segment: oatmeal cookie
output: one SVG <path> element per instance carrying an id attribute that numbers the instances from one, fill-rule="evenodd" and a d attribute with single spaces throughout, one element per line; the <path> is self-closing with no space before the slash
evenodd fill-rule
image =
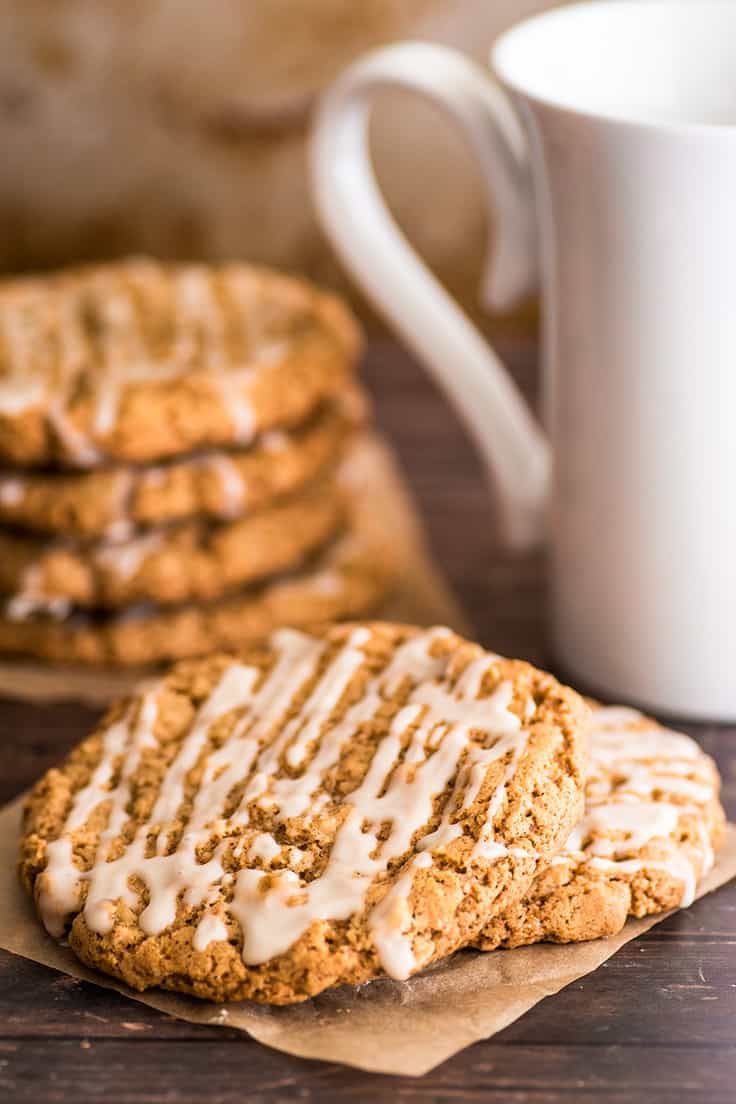
<path id="1" fill-rule="evenodd" d="M 69 541 L 46 542 L 0 530 L 0 594 L 6 594 L 4 617 L 21 622 L 34 613 L 47 613 L 62 618 L 74 608 L 111 609 L 143 601 L 164 604 L 217 598 L 245 584 L 297 567 L 314 551 L 329 542 L 345 521 L 344 493 L 331 476 L 284 501 L 236 521 L 216 523 L 187 522 L 151 530 L 127 540 L 85 544 Z"/>
<path id="2" fill-rule="evenodd" d="M 584 819 L 575 827 L 564 848 L 536 878 L 526 896 L 510 909 L 490 920 L 477 944 L 486 951 L 499 946 L 512 947 L 544 940 L 563 943 L 600 937 L 620 931 L 629 915 L 639 917 L 692 903 L 698 879 L 712 867 L 714 850 L 722 839 L 725 818 L 719 799 L 720 780 L 715 764 L 690 737 L 665 729 L 635 710 L 622 707 L 594 707 Z"/>
<path id="3" fill-rule="evenodd" d="M 59 620 L 37 614 L 17 623 L 0 616 L 0 653 L 12 657 L 31 657 L 51 663 L 95 667 L 139 667 L 206 654 L 218 649 L 237 648 L 263 639 L 280 626 L 304 627 L 378 614 L 397 583 L 397 568 L 388 549 L 349 531 L 298 572 L 237 592 L 217 601 L 164 607 L 142 604 L 121 612 L 105 614 L 74 611 Z"/>
<path id="4" fill-rule="evenodd" d="M 19 872 L 49 933 L 66 938 L 79 959 L 141 990 L 158 985 L 219 1001 L 246 999 L 282 1004 L 300 1001 L 338 983 L 359 983 L 383 974 L 402 979 L 473 941 L 490 916 L 511 906 L 568 835 L 581 812 L 588 709 L 578 695 L 528 664 L 492 655 L 449 631 L 377 623 L 334 627 L 316 635 L 281 629 L 259 648 L 180 663 L 167 676 L 114 707 L 96 732 L 37 784 L 27 803 Z"/>
<path id="5" fill-rule="evenodd" d="M 332 404 L 292 431 L 272 430 L 260 435 L 249 449 L 213 450 L 149 466 L 115 465 L 83 472 L 7 470 L 0 472 L 0 524 L 32 532 L 82 539 L 124 539 L 140 529 L 191 519 L 228 520 L 251 513 L 301 489 L 336 464 L 359 419 L 343 406 Z"/>
<path id="6" fill-rule="evenodd" d="M 195 450 L 248 444 L 263 430 L 297 424 L 346 385 L 360 348 L 358 324 L 341 301 L 302 280 L 238 263 L 215 266 L 163 264 L 149 260 L 130 260 L 0 283 L 0 459 L 15 466 L 58 465 L 89 468 L 114 460 L 145 464 Z"/>

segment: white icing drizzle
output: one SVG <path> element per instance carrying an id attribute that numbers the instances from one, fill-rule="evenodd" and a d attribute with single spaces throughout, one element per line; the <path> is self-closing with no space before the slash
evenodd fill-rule
<path id="1" fill-rule="evenodd" d="M 242 514 L 247 504 L 247 488 L 245 480 L 235 460 L 225 452 L 210 452 L 203 455 L 179 462 L 169 467 L 163 465 L 153 466 L 140 473 L 139 479 L 141 490 L 156 489 L 164 486 L 172 472 L 184 470 L 191 472 L 212 472 L 218 481 L 222 500 L 218 513 L 225 518 L 236 518 Z M 121 482 L 121 499 L 122 507 L 118 514 L 122 518 L 129 516 L 132 485 L 127 478 L 133 479 L 132 473 L 126 470 L 119 474 L 126 477 L 124 490 Z"/>
<path id="2" fill-rule="evenodd" d="M 288 447 L 289 443 L 288 435 L 281 430 L 274 429 L 263 433 L 261 440 L 262 446 L 264 450 L 270 453 L 276 453 L 285 451 Z"/>
<path id="3" fill-rule="evenodd" d="M 4 613 L 8 619 L 19 623 L 30 619 L 39 614 L 48 616 L 55 620 L 63 620 L 68 616 L 72 608 L 72 602 L 65 597 L 48 595 L 43 588 L 43 571 L 40 565 L 32 563 L 23 570 L 19 590 L 5 602 Z"/>
<path id="4" fill-rule="evenodd" d="M 212 381 L 233 422 L 236 440 L 240 443 L 249 443 L 255 435 L 256 425 L 252 406 L 244 393 L 244 386 L 253 375 L 253 368 L 227 369 L 221 361 L 224 342 L 224 319 L 214 296 L 211 282 L 205 268 L 189 268 L 180 273 L 176 281 L 178 304 L 177 354 L 179 359 L 190 360 L 195 349 L 193 330 L 198 329 L 203 344 L 202 351 L 204 362 L 212 373 Z"/>
<path id="5" fill-rule="evenodd" d="M 156 688 L 146 694 L 138 717 L 124 717 L 106 733 L 103 755 L 87 787 L 76 795 L 60 838 L 50 845 L 48 867 L 38 880 L 38 910 L 51 933 L 60 934 L 66 917 L 79 908 L 82 883 L 87 887 L 82 916 L 93 931 L 109 932 L 118 900 L 135 910 L 138 900 L 130 879 L 139 879 L 147 888 L 148 902 L 137 920 L 145 934 L 158 934 L 175 920 L 178 903 L 204 910 L 194 937 L 195 950 L 228 938 L 227 914 L 240 924 L 244 962 L 258 964 L 286 951 L 317 920 L 344 920 L 363 909 L 369 888 L 386 876 L 390 863 L 413 849 L 414 855 L 367 918 L 383 968 L 393 977 L 406 977 L 420 966 L 407 931 L 414 875 L 432 866 L 434 855 L 463 833 L 454 821 L 472 806 L 490 765 L 504 760 L 504 778 L 488 808 L 476 861 L 489 862 L 509 853 L 530 859 L 530 852 L 493 841 L 493 819 L 527 738 L 518 717 L 510 711 L 511 686 L 501 682 L 490 696 L 478 699 L 484 675 L 495 659 L 487 654 L 472 662 L 451 689 L 443 680 L 448 659 L 431 655 L 432 644 L 448 630 L 426 630 L 397 649 L 386 670 L 369 677 L 356 700 L 325 728 L 365 661 L 363 647 L 371 635 L 360 627 L 316 674 L 326 646 L 322 640 L 286 629 L 272 635 L 275 663 L 264 677 L 255 669 L 232 663 L 201 707 L 162 780 L 150 818 L 116 859 L 107 852 L 127 820 L 128 784 L 146 748 L 155 746 Z M 400 689 L 406 696 L 355 790 L 340 801 L 343 812 L 324 866 L 310 879 L 290 868 L 269 871 L 266 889 L 263 868 L 276 860 L 302 867 L 307 852 L 279 843 L 280 824 L 286 831 L 293 817 L 332 817 L 332 798 L 322 789 L 325 774 L 336 765 L 359 725 L 369 723 L 389 696 Z M 110 816 L 91 869 L 83 872 L 73 863 L 73 834 L 101 801 L 110 805 Z M 201 762 L 202 776 L 180 839 L 171 852 L 171 829 L 184 799 L 187 776 Z M 453 783 L 438 829 L 415 840 L 433 816 L 434 801 Z M 273 828 L 253 834 L 251 811 L 259 806 L 269 812 Z M 306 699 L 286 722 L 290 704 L 308 681 L 313 684 Z M 229 714 L 231 729 L 216 747 L 210 739 Z M 229 874 L 223 861 L 230 852 L 238 855 L 240 869 Z M 221 815 L 237 786 L 238 802 L 223 821 Z M 200 861 L 199 850 L 209 844 L 207 861 Z M 113 787 L 113 764 L 120 773 Z"/>
<path id="6" fill-rule="evenodd" d="M 120 402 L 123 390 L 131 384 L 140 383 L 165 382 L 180 377 L 187 370 L 184 365 L 173 363 L 159 363 L 148 361 L 143 363 L 135 364 L 120 362 L 114 371 L 111 367 L 100 379 L 92 425 L 92 431 L 95 436 L 104 437 L 114 429 L 118 415 Z"/>
<path id="7" fill-rule="evenodd" d="M 111 544 L 119 544 L 122 542 L 130 540 L 135 532 L 135 526 L 133 522 L 119 517 L 118 519 L 110 523 L 106 529 L 104 535 L 105 541 Z"/>
<path id="8" fill-rule="evenodd" d="M 289 350 L 288 342 L 284 341 L 275 340 L 261 344 L 257 349 L 255 356 L 256 363 L 260 365 L 271 365 L 276 364 L 283 360 L 288 356 Z"/>
<path id="9" fill-rule="evenodd" d="M 325 570 L 314 575 L 312 581 L 312 586 L 315 593 L 328 596 L 336 595 L 342 592 L 345 586 L 345 580 L 339 573 L 333 570 Z"/>
<path id="10" fill-rule="evenodd" d="M 567 842 L 567 850 L 582 851 L 584 843 L 593 835 L 592 841 L 586 846 L 586 854 L 596 856 L 608 856 L 620 849 L 625 851 L 638 850 L 654 839 L 668 836 L 676 830 L 682 808 L 665 802 L 623 801 L 613 801 L 598 805 L 589 805 L 585 815 L 573 831 Z M 598 838 L 597 833 L 611 833 L 623 838 L 616 845 L 606 838 Z"/>
<path id="11" fill-rule="evenodd" d="M 115 474 L 110 494 L 109 508 L 112 519 L 108 524 L 104 532 L 104 540 L 111 544 L 117 544 L 132 539 L 136 531 L 136 527 L 131 518 L 131 502 L 134 490 L 136 478 L 132 469 L 128 468 L 120 468 Z"/>
<path id="12" fill-rule="evenodd" d="M 641 871 L 663 871 L 682 883 L 682 906 L 693 901 L 697 879 L 713 865 L 713 852 L 705 820 L 707 806 L 717 798 L 716 781 L 708 760 L 695 742 L 686 736 L 654 725 L 636 711 L 622 706 L 594 709 L 585 815 L 570 835 L 565 850 L 553 860 L 552 865 L 584 865 L 619 876 L 632 876 Z M 700 838 L 693 852 L 686 852 L 676 840 L 681 818 L 690 815 L 700 818 Z M 656 848 L 651 858 L 640 853 L 652 844 Z"/>
<path id="13" fill-rule="evenodd" d="M 8 377 L 0 379 L 0 411 L 9 416 L 17 416 L 38 405 L 43 401 L 45 390 L 43 382 L 40 378 L 25 377 L 18 377 Z"/>
<path id="14" fill-rule="evenodd" d="M 104 455 L 95 442 L 114 432 L 123 392 L 130 384 L 172 380 L 200 366 L 210 372 L 211 383 L 231 417 L 238 443 L 249 443 L 256 429 L 254 412 L 246 391 L 257 368 L 278 363 L 290 354 L 290 339 L 273 332 L 274 305 L 267 296 L 262 310 L 259 278 L 234 267 L 215 277 L 206 266 L 183 266 L 169 273 L 154 264 L 137 260 L 120 269 L 102 269 L 85 277 L 58 282 L 42 281 L 6 292 L 0 304 L 0 332 L 7 372 L 0 380 L 0 412 L 12 418 L 44 404 L 48 420 L 69 459 L 82 468 L 98 464 Z M 74 392 L 81 373 L 94 371 L 93 407 L 88 432 L 77 429 L 67 411 L 69 399 Z M 153 348 L 137 303 L 138 294 L 152 303 L 151 311 L 170 310 L 169 324 L 174 338 L 168 348 Z M 247 336 L 239 350 L 228 349 L 227 317 L 215 291 L 217 281 L 223 281 L 233 306 L 246 324 Z M 286 318 L 290 309 L 287 299 L 281 304 Z M 281 315 L 275 310 L 277 329 Z"/>
<path id="15" fill-rule="evenodd" d="M 246 488 L 244 480 L 237 465 L 232 458 L 222 453 L 211 453 L 204 461 L 208 469 L 214 472 L 219 482 L 223 500 L 221 512 L 224 517 L 236 517 L 242 512 L 246 504 Z"/>
<path id="16" fill-rule="evenodd" d="M 2 476 L 0 479 L 0 502 L 3 506 L 12 507 L 20 504 L 23 500 L 27 492 L 27 487 L 26 483 L 22 478 L 15 476 Z"/>
<path id="17" fill-rule="evenodd" d="M 163 542 L 163 537 L 161 533 L 154 530 L 131 539 L 118 542 L 110 541 L 99 545 L 94 552 L 94 559 L 96 564 L 104 569 L 113 573 L 122 580 L 127 580 L 133 577 L 140 569 L 145 559 L 160 548 Z"/>
<path id="18" fill-rule="evenodd" d="M 127 288 L 106 288 L 100 296 L 98 308 L 105 321 L 101 335 L 104 368 L 99 378 L 92 424 L 92 435 L 103 437 L 113 431 L 118 415 L 122 392 L 129 385 L 137 383 L 166 382 L 180 377 L 190 369 L 191 318 L 196 316 L 196 298 L 191 289 L 195 282 L 202 282 L 200 269 L 183 269 L 174 279 L 174 296 L 176 300 L 173 347 L 168 356 L 155 360 L 146 349 L 131 290 Z M 135 265 L 136 278 L 145 280 L 148 265 Z M 211 325 L 218 319 L 217 314 L 207 314 L 207 323 Z"/>
<path id="19" fill-rule="evenodd" d="M 102 458 L 101 452 L 91 441 L 87 435 L 82 432 L 75 426 L 65 410 L 63 399 L 54 399 L 48 403 L 46 415 L 65 452 L 78 467 L 90 467 L 100 462 Z"/>
<path id="20" fill-rule="evenodd" d="M 266 833 L 259 833 L 251 843 L 248 850 L 248 859 L 261 860 L 264 864 L 268 864 L 275 858 L 281 854 L 282 849 L 272 836 Z"/>
<path id="21" fill-rule="evenodd" d="M 596 856 L 589 860 L 589 867 L 614 874 L 618 877 L 622 874 L 634 875 L 644 869 L 648 871 L 662 871 L 682 882 L 682 893 L 680 901 L 680 907 L 688 907 L 693 902 L 697 885 L 697 880 L 695 868 L 692 862 L 682 853 L 675 853 L 667 857 L 666 861 L 651 859 L 645 861 L 637 859 L 631 860 L 619 860 L 613 861 Z"/>
<path id="22" fill-rule="evenodd" d="M 0 310 L 0 332 L 5 349 L 5 359 L 9 372 L 0 379 L 0 411 L 10 417 L 21 415 L 41 403 L 45 394 L 44 380 L 33 372 L 33 364 L 37 339 L 34 323 L 38 297 L 31 289 L 18 289 L 9 303 Z"/>
<path id="23" fill-rule="evenodd" d="M 253 368 L 247 368 L 219 373 L 211 378 L 220 395 L 221 400 L 228 412 L 233 425 L 236 442 L 241 445 L 250 443 L 256 435 L 257 426 L 254 409 L 245 392 L 245 385 L 253 376 Z"/>
<path id="24" fill-rule="evenodd" d="M 229 934 L 226 924 L 220 916 L 213 912 L 209 912 L 202 918 L 195 931 L 193 939 L 193 946 L 196 951 L 205 951 L 210 943 L 227 941 Z"/>
<path id="25" fill-rule="evenodd" d="M 149 694 L 142 702 L 137 722 L 131 730 L 131 714 L 125 715 L 105 732 L 102 756 L 87 785 L 76 794 L 61 835 L 46 846 L 46 868 L 37 882 L 37 903 L 45 926 L 50 933 L 58 937 L 63 934 L 66 917 L 78 907 L 81 893 L 80 870 L 74 863 L 71 834 L 85 823 L 92 811 L 100 804 L 112 798 L 113 803 L 106 829 L 101 833 L 97 853 L 98 861 L 105 861 L 108 846 L 119 832 L 126 820 L 125 807 L 130 796 L 129 781 L 137 768 L 142 750 L 156 744 L 150 732 L 156 716 L 155 694 Z M 116 762 L 124 753 L 125 757 L 119 781 L 113 795 L 109 788 Z"/>
<path id="26" fill-rule="evenodd" d="M 211 284 L 204 269 L 197 267 L 190 267 L 178 273 L 175 280 L 176 320 L 175 359 L 190 362 L 199 352 L 206 364 L 211 365 L 222 345 L 224 328 L 222 316 L 212 292 Z M 201 339 L 201 346 L 199 350 L 195 334 Z"/>
<path id="27" fill-rule="evenodd" d="M 411 923 L 409 900 L 416 871 L 432 867 L 432 858 L 428 852 L 424 851 L 416 855 L 408 864 L 406 869 L 373 910 L 371 918 L 371 934 L 384 969 L 390 976 L 400 980 L 408 978 L 418 967 L 410 939 L 405 934 Z"/>

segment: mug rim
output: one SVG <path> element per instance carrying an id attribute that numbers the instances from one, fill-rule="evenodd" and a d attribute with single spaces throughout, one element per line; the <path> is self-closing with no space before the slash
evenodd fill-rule
<path id="1" fill-rule="evenodd" d="M 547 25 L 560 23 L 583 12 L 596 12 L 600 18 L 614 9 L 659 9 L 672 11 L 686 8 L 699 13 L 707 9 L 713 12 L 728 13 L 732 18 L 736 17 L 736 0 L 577 0 L 535 14 L 514 23 L 495 39 L 488 52 L 488 60 L 494 76 L 506 90 L 537 106 L 550 108 L 569 117 L 630 129 L 676 135 L 688 135 L 736 142 L 736 122 L 695 121 L 653 117 L 571 102 L 568 97 L 545 94 L 533 90 L 524 79 L 510 71 L 508 55 L 531 31 Z"/>

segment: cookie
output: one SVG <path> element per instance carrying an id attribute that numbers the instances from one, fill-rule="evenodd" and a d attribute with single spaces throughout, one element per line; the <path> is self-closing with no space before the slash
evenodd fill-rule
<path id="1" fill-rule="evenodd" d="M 273 429 L 261 435 L 250 449 L 240 450 L 215 450 L 152 466 L 117 465 L 85 472 L 22 472 L 7 470 L 0 474 L 0 524 L 39 533 L 59 535 L 77 539 L 124 539 L 137 529 L 197 518 L 223 520 L 239 517 L 265 507 L 307 485 L 337 461 L 358 418 L 340 405 L 327 407 L 304 424 L 288 432 Z"/>
<path id="2" fill-rule="evenodd" d="M 206 654 L 218 649 L 235 648 L 261 640 L 280 626 L 306 627 L 328 622 L 351 619 L 378 613 L 397 582 L 397 567 L 387 550 L 355 534 L 340 538 L 303 570 L 209 603 L 162 607 L 143 605 L 112 615 L 73 612 L 61 621 L 35 616 L 19 623 L 0 617 L 0 654 L 31 657 L 57 664 L 73 664 L 94 667 L 138 667 Z"/>
<path id="3" fill-rule="evenodd" d="M 486 917 L 509 906 L 569 833 L 581 811 L 588 709 L 575 693 L 523 662 L 503 660 L 443 629 L 423 630 L 381 623 L 335 627 L 317 635 L 281 629 L 261 649 L 181 663 L 168 675 L 112 709 L 98 731 L 37 784 L 27 804 L 19 874 L 50 934 L 67 938 L 77 957 L 140 990 L 157 985 L 220 1001 L 246 999 L 281 1004 L 301 1001 L 337 983 L 359 983 L 384 973 L 402 979 L 475 940 Z"/>
<path id="4" fill-rule="evenodd" d="M 359 333 L 353 317 L 340 301 L 303 281 L 241 264 L 205 265 L 166 265 L 148 260 L 133 260 L 4 282 L 0 287 L 0 458 L 12 465 L 94 467 L 111 460 L 148 463 L 190 451 L 250 443 L 259 431 L 296 424 L 344 387 L 360 349 Z"/>
<path id="5" fill-rule="evenodd" d="M 312 552 L 327 543 L 344 522 L 343 493 L 333 478 L 326 478 L 285 501 L 237 521 L 210 524 L 190 522 L 152 530 L 128 540 L 87 545 L 68 541 L 49 543 L 0 530 L 0 592 L 8 596 L 3 613 L 11 620 L 22 621 L 35 613 L 44 612 L 64 618 L 73 607 L 110 609 L 144 601 L 162 604 L 217 598 L 247 583 L 297 567 Z"/>
<path id="6" fill-rule="evenodd" d="M 619 932 L 629 915 L 639 917 L 692 903 L 698 880 L 712 867 L 714 850 L 722 839 L 725 818 L 719 799 L 720 780 L 715 764 L 690 737 L 667 730 L 634 710 L 621 707 L 598 707 L 594 708 L 584 817 L 573 831 L 564 849 L 534 881 L 526 896 L 505 913 L 490 920 L 477 944 L 486 951 L 500 946 L 512 947 L 544 940 L 563 943 L 596 938 Z"/>

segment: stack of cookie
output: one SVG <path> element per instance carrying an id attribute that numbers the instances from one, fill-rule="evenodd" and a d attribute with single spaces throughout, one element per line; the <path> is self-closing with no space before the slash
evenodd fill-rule
<path id="1" fill-rule="evenodd" d="M 339 301 L 304 282 L 243 265 L 167 266 L 141 259 L 0 285 L 0 595 L 0 652 L 73 663 L 112 665 L 145 664 L 247 643 L 283 623 L 298 624 L 356 616 L 379 605 L 390 583 L 390 571 L 356 530 L 350 495 L 339 475 L 364 407 L 353 374 L 361 340 L 354 319 Z"/>

